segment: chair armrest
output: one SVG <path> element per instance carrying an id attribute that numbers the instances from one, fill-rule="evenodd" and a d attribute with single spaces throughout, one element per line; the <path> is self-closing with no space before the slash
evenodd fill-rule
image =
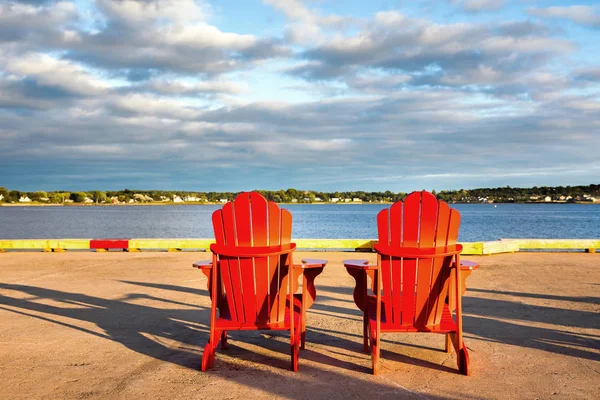
<path id="1" fill-rule="evenodd" d="M 346 268 L 356 269 L 361 270 L 375 270 L 377 269 L 377 265 L 371 265 L 368 260 L 344 260 L 343 263 Z"/>
<path id="2" fill-rule="evenodd" d="M 460 266 L 461 271 L 470 270 L 474 270 L 479 269 L 480 265 L 476 262 L 464 260 L 462 260 L 461 259 Z"/>
<path id="3" fill-rule="evenodd" d="M 212 268 L 213 265 L 212 260 L 201 260 L 193 263 L 193 267 L 195 268 L 202 269 L 208 269 Z"/>
<path id="4" fill-rule="evenodd" d="M 294 251 L 296 247 L 295 243 L 273 246 L 230 246 L 213 243 L 210 247 L 212 252 L 222 256 L 243 257 L 261 257 L 288 254 Z"/>
<path id="5" fill-rule="evenodd" d="M 324 267 L 327 263 L 327 260 L 321 259 L 302 259 L 302 264 L 294 264 L 294 268 L 310 269 L 313 268 L 320 268 Z"/>
<path id="6" fill-rule="evenodd" d="M 415 258 L 415 259 L 424 258 L 433 258 L 450 256 L 459 254 L 462 252 L 463 246 L 459 244 L 426 248 L 400 247 L 390 246 L 386 244 L 375 244 L 374 248 L 376 252 L 382 255 L 394 257 Z"/>

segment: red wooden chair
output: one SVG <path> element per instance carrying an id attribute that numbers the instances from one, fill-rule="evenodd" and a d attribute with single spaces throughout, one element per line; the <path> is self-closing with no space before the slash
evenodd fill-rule
<path id="1" fill-rule="evenodd" d="M 303 264 L 295 265 L 292 261 L 292 254 L 296 246 L 291 240 L 292 218 L 289 211 L 279 208 L 276 203 L 269 202 L 257 192 L 239 194 L 234 201 L 226 203 L 223 208 L 214 212 L 212 218 L 216 242 L 210 247 L 213 254 L 212 261 L 203 261 L 193 264 L 204 272 L 208 279 L 208 287 L 212 302 L 210 317 L 210 336 L 203 353 L 201 367 L 204 372 L 213 365 L 216 349 L 220 340 L 223 348 L 227 348 L 227 330 L 290 330 L 292 369 L 297 372 L 299 348 L 304 348 L 306 311 L 312 304 L 316 296 L 314 280 L 326 264 L 326 260 L 303 260 Z M 302 293 L 294 294 L 299 287 L 298 278 L 303 275 Z"/>
<path id="2" fill-rule="evenodd" d="M 370 338 L 373 374 L 377 373 L 380 354 L 380 338 L 382 333 L 393 332 L 423 332 L 446 334 L 446 351 L 450 353 L 452 345 L 456 349 L 459 369 L 464 375 L 469 375 L 469 356 L 463 340 L 462 325 L 462 305 L 461 300 L 464 282 L 457 268 L 461 265 L 459 260 L 462 245 L 456 243 L 460 224 L 460 214 L 442 201 L 437 201 L 432 194 L 424 191 L 411 193 L 404 202 L 397 202 L 388 209 L 382 210 L 377 217 L 379 242 L 374 246 L 377 253 L 377 266 L 367 266 L 364 261 L 344 261 L 346 268 L 354 275 L 359 276 L 353 269 L 363 269 L 371 276 L 374 295 L 367 295 L 365 286 L 364 312 L 365 316 L 365 345 L 367 349 L 367 334 Z M 360 304 L 360 293 L 354 292 L 356 296 Z M 455 318 L 451 314 L 455 308 Z"/>

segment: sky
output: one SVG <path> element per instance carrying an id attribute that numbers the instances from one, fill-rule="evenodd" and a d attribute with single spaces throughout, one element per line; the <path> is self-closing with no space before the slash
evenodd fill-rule
<path id="1" fill-rule="evenodd" d="M 23 191 L 147 189 L 209 191 L 275 190 L 289 188 L 325 191 L 381 191 L 444 190 L 507 186 L 518 187 L 598 184 L 600 177 L 600 6 L 595 1 L 429 0 L 421 1 L 307 0 L 0 0 L 0 186 Z"/>

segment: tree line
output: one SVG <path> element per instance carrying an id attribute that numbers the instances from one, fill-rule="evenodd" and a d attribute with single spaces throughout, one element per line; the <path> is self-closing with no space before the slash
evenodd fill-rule
<path id="1" fill-rule="evenodd" d="M 116 203 L 126 203 L 171 202 L 178 199 L 182 202 L 208 202 L 215 203 L 232 200 L 240 192 L 202 192 L 180 191 L 144 190 L 131 190 L 75 192 L 63 191 L 45 192 L 47 191 L 23 192 L 0 187 L 0 202 L 9 203 L 19 203 L 28 198 L 31 202 L 60 204 L 65 203 L 93 203 L 97 204 Z M 539 202 L 548 201 L 547 196 L 553 201 L 594 201 L 594 198 L 600 199 L 600 185 L 595 184 L 584 186 L 570 186 L 519 188 L 506 187 L 431 191 L 437 198 L 451 203 L 460 202 Z M 269 200 L 280 203 L 355 202 L 392 202 L 403 200 L 407 194 L 403 192 L 382 191 L 376 192 L 358 191 L 326 192 L 291 189 L 275 191 L 256 190 Z"/>

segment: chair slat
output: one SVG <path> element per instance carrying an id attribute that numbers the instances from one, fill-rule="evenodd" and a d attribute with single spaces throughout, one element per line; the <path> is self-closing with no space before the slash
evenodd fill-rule
<path id="1" fill-rule="evenodd" d="M 231 274 L 233 281 L 239 277 L 241 292 L 241 296 L 235 296 L 241 299 L 241 305 L 243 309 L 244 322 L 249 323 L 256 320 L 256 299 L 255 288 L 254 265 L 254 260 L 250 258 L 239 258 L 237 264 L 238 267 L 237 276 L 233 270 Z M 235 226 L 237 241 L 237 246 L 253 246 L 251 215 L 251 205 L 249 193 L 242 193 L 234 199 L 234 206 Z M 238 309 L 238 318 L 240 313 Z"/>
<path id="2" fill-rule="evenodd" d="M 392 205 L 389 212 L 389 228 L 387 225 L 386 228 L 389 232 L 389 242 L 391 246 L 401 246 L 402 242 L 403 228 L 403 202 L 397 202 Z"/>
<path id="3" fill-rule="evenodd" d="M 417 265 L 417 273 L 415 313 L 415 325 L 421 327 L 425 327 L 428 319 L 428 302 L 430 297 L 432 273 L 434 259 L 419 259 Z M 438 201 L 433 195 L 427 192 L 421 192 L 421 204 L 419 236 L 419 248 L 430 248 L 434 246 L 435 238 L 435 231 L 437 222 L 438 206 Z"/>
<path id="4" fill-rule="evenodd" d="M 232 243 L 235 241 L 232 229 L 227 230 L 226 226 L 234 226 L 232 210 L 231 206 L 227 207 L 224 206 L 221 210 L 216 210 L 212 216 L 213 227 L 216 241 L 223 244 Z M 231 279 L 229 272 L 230 267 L 229 263 L 229 259 L 222 259 L 220 265 L 220 281 L 224 288 L 225 295 L 229 310 L 232 317 L 237 321 L 237 309 L 234 297 L 234 290 L 232 286 Z"/>
<path id="5" fill-rule="evenodd" d="M 387 208 L 380 211 L 377 216 L 378 235 L 378 239 L 379 243 L 389 244 L 389 211 Z"/>
<path id="6" fill-rule="evenodd" d="M 269 284 L 270 279 L 269 272 L 269 262 L 268 257 L 258 257 L 254 259 L 254 265 L 256 289 L 256 297 L 257 319 L 259 324 L 267 323 L 269 319 L 269 315 L 268 311 L 270 307 L 268 300 Z M 256 192 L 252 192 L 250 196 L 252 211 L 251 215 L 253 244 L 255 246 L 268 246 L 269 242 L 268 229 L 269 229 L 268 220 L 268 207 L 266 199 Z"/>
<path id="7" fill-rule="evenodd" d="M 279 303 L 280 305 L 279 296 L 280 280 L 279 257 L 275 256 L 268 258 L 268 272 L 270 283 L 268 299 L 270 306 L 270 314 L 269 318 L 271 322 L 276 321 L 280 321 L 282 312 L 280 314 Z M 281 239 L 281 211 L 277 204 L 269 202 L 268 205 L 268 221 L 269 227 L 268 234 L 270 246 L 282 244 Z"/>
<path id="8" fill-rule="evenodd" d="M 402 325 L 414 325 L 415 305 L 416 273 L 417 263 L 416 259 L 408 259 L 404 258 L 402 264 L 402 292 L 401 313 Z M 420 213 L 421 201 L 421 193 L 416 192 L 406 197 L 404 202 L 403 225 L 403 241 L 402 245 L 406 247 L 418 247 Z"/>
<path id="9" fill-rule="evenodd" d="M 436 325 L 440 323 L 445 299 L 440 295 L 444 284 L 444 274 L 442 270 L 444 258 L 435 258 L 433 261 L 433 267 L 431 283 L 431 290 L 428 314 L 427 325 Z M 450 207 L 444 202 L 439 202 L 438 211 L 435 241 L 435 246 L 447 245 L 448 230 L 450 219 Z"/>

